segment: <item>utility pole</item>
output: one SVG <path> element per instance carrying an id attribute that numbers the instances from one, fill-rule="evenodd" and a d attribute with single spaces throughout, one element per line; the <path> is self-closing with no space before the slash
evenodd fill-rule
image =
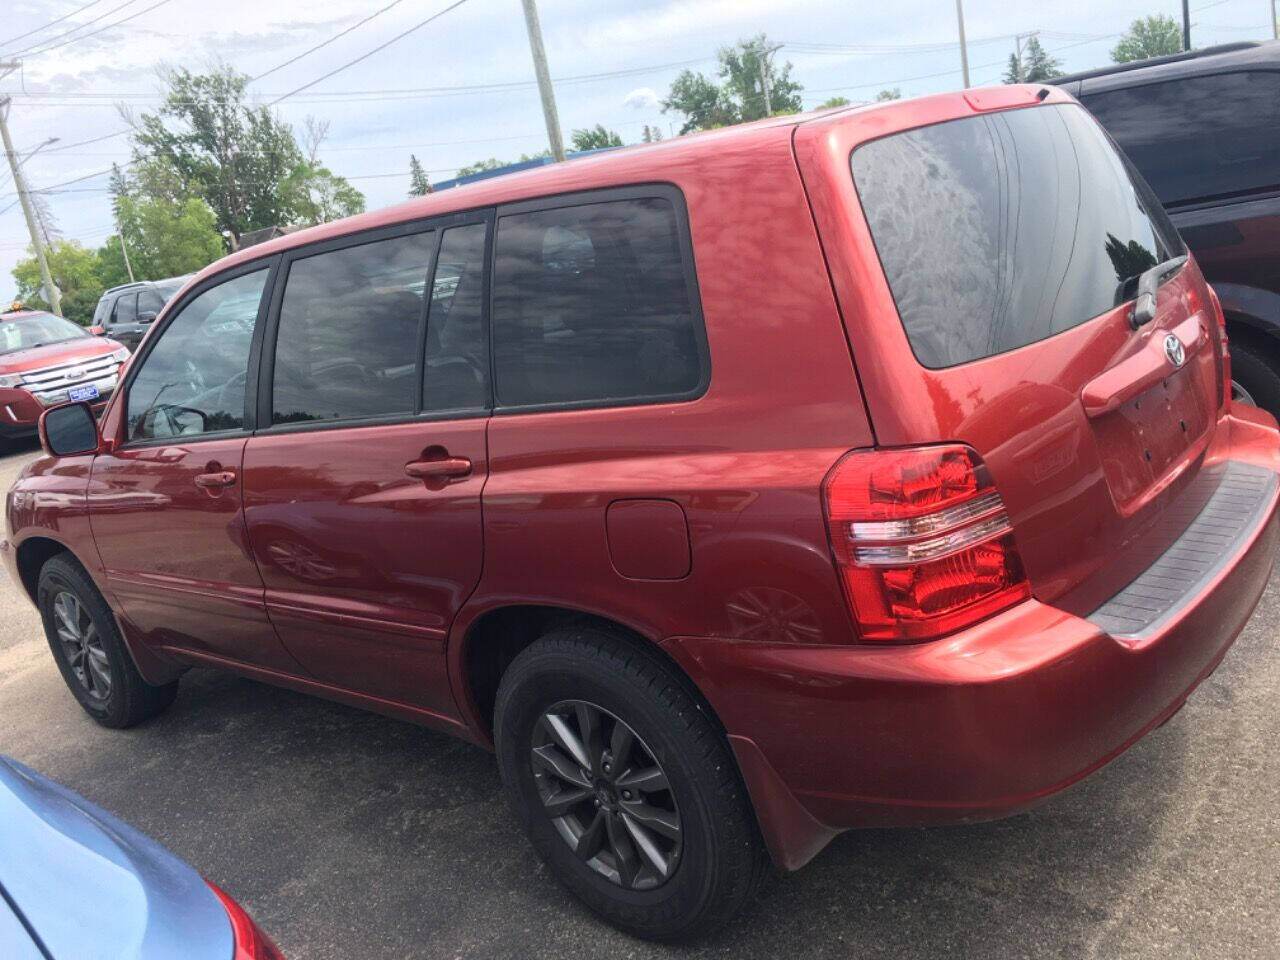
<path id="1" fill-rule="evenodd" d="M 1191 48 L 1189 10 L 1189 0 L 1182 0 L 1183 42 L 1183 50 L 1188 52 Z"/>
<path id="2" fill-rule="evenodd" d="M 1273 39 L 1280 39 L 1280 24 L 1277 20 L 1277 9 L 1276 0 L 1271 0 L 1270 6 L 1271 10 L 1271 24 L 1273 28 Z"/>
<path id="3" fill-rule="evenodd" d="M 54 314 L 62 316 L 60 294 L 51 277 L 40 232 L 37 226 L 35 216 L 18 160 L 12 144 L 7 123 L 11 97 L 0 98 L 0 135 L 11 170 L 15 188 L 18 194 L 39 267 L 46 298 Z M 0 79 L 18 68 L 20 64 L 16 61 L 0 62 Z"/>
<path id="4" fill-rule="evenodd" d="M 769 75 L 770 69 L 770 57 L 778 50 L 782 48 L 783 44 L 778 43 L 771 46 L 762 48 L 759 57 L 762 90 L 765 110 L 765 116 L 769 117 L 773 115 L 771 99 L 771 92 Z"/>
<path id="5" fill-rule="evenodd" d="M 558 162 L 564 161 L 565 155 L 563 140 L 538 17 L 535 0 L 522 0 L 529 41 L 540 93 L 544 116 L 553 159 Z"/>
<path id="6" fill-rule="evenodd" d="M 117 235 L 120 242 L 123 257 L 130 283 L 135 282 L 127 252 L 125 241 L 122 230 Z"/>
<path id="7" fill-rule="evenodd" d="M 956 0 L 956 4 L 963 83 L 965 89 L 969 88 L 970 84 L 969 68 L 965 35 L 964 18 L 962 0 Z"/>

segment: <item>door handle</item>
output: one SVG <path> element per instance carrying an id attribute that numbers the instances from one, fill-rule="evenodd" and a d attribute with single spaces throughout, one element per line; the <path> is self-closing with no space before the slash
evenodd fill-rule
<path id="1" fill-rule="evenodd" d="M 468 476 L 472 469 L 472 463 L 468 458 L 460 457 L 449 457 L 441 459 L 411 461 L 404 468 L 406 474 L 411 477 L 421 479 L 446 478 L 460 478 Z"/>
<path id="2" fill-rule="evenodd" d="M 236 473 L 230 470 L 197 474 L 194 479 L 195 486 L 204 489 L 218 489 L 233 486 L 236 481 Z"/>

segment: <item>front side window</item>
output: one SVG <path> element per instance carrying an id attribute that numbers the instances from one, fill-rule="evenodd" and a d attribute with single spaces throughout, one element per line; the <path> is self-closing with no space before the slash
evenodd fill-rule
<path id="1" fill-rule="evenodd" d="M 425 309 L 424 295 L 435 238 L 433 233 L 422 233 L 348 247 L 295 260 L 291 265 L 280 311 L 273 373 L 272 420 L 275 424 L 413 414 L 416 405 L 419 379 L 418 345 Z"/>
<path id="2" fill-rule="evenodd" d="M 1181 243 L 1149 189 L 1134 175 L 1087 112 L 1073 104 L 1010 110 L 958 119 L 887 136 L 862 145 L 852 153 L 852 173 L 874 242 L 912 349 L 923 366 L 939 368 L 972 361 L 1039 341 L 1107 312 L 1134 295 L 1134 281 L 1142 272 L 1182 252 Z"/>
<path id="3" fill-rule="evenodd" d="M 158 314 L 163 308 L 165 301 L 154 291 L 150 289 L 143 289 L 138 293 L 137 311 L 139 315 L 145 313 Z"/>
<path id="4" fill-rule="evenodd" d="M 35 313 L 31 315 L 0 322 L 0 354 L 7 353 L 90 336 L 81 326 L 55 315 L 44 313 Z"/>
<path id="5" fill-rule="evenodd" d="M 118 324 L 135 322 L 137 314 L 137 293 L 132 292 L 120 295 L 116 302 L 111 322 Z"/>
<path id="6" fill-rule="evenodd" d="M 167 325 L 144 358 L 128 389 L 126 408 L 128 438 L 137 440 L 189 436 L 244 427 L 245 387 L 253 333 L 269 271 L 264 268 L 209 288 L 187 303 Z"/>
<path id="7" fill-rule="evenodd" d="M 1255 70 L 1195 77 L 1119 89 L 1084 97 L 1082 101 L 1109 131 L 1165 204 L 1280 188 L 1280 72 Z"/>
<path id="8" fill-rule="evenodd" d="M 675 208 L 667 198 L 649 197 L 601 202 L 502 216 L 498 223 L 494 253 L 493 346 L 497 404 L 504 407 L 551 404 L 610 404 L 689 396 L 704 380 L 701 322 L 683 264 Z"/>

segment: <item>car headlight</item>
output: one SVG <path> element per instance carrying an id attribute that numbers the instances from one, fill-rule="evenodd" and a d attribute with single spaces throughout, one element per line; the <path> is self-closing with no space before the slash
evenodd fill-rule
<path id="1" fill-rule="evenodd" d="M 0 388 L 11 388 L 20 386 L 22 379 L 20 375 L 0 375 Z"/>
<path id="2" fill-rule="evenodd" d="M 127 347 L 122 346 L 111 354 L 112 358 L 119 363 L 123 363 L 128 360 L 130 356 L 130 352 Z"/>

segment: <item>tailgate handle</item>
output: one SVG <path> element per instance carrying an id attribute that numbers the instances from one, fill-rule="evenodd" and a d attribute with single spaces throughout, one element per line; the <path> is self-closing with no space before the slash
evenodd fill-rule
<path id="1" fill-rule="evenodd" d="M 1087 417 L 1094 418 L 1110 413 L 1184 366 L 1209 340 L 1208 330 L 1202 315 L 1197 313 L 1179 323 L 1170 333 L 1153 332 L 1138 352 L 1108 369 L 1085 385 L 1080 394 Z M 1176 338 L 1183 348 L 1184 362 L 1176 367 L 1166 351 L 1165 341 L 1170 336 Z"/>

